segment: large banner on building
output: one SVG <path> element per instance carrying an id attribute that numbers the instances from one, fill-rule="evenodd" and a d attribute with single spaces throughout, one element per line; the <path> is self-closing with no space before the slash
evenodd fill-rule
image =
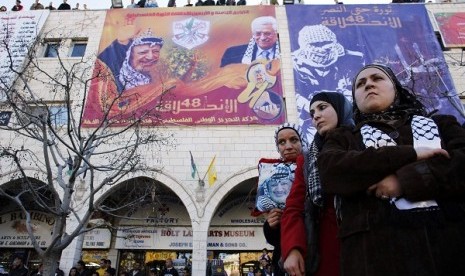
<path id="1" fill-rule="evenodd" d="M 16 79 L 17 75 L 14 71 L 21 71 L 26 59 L 30 47 L 35 43 L 40 32 L 49 14 L 49 10 L 42 10 L 40 11 L 35 11 L 7 12 L 1 14 L 0 21 L 0 90 L 0 101 L 6 100 L 6 95 L 3 93 L 10 88 Z"/>
<path id="2" fill-rule="evenodd" d="M 461 106 L 439 44 L 436 38 L 424 5 L 336 5 L 286 6 L 290 36 L 292 58 L 300 121 L 304 128 L 310 130 L 308 139 L 311 140 L 314 132 L 309 115 L 309 102 L 314 94 L 320 91 L 333 91 L 342 93 L 351 99 L 352 78 L 364 64 L 375 63 L 385 64 L 391 67 L 403 83 L 417 93 L 430 111 L 453 114 L 463 122 L 464 118 Z"/>
<path id="3" fill-rule="evenodd" d="M 465 12 L 458 12 L 456 13 L 435 13 L 434 15 L 439 28 L 444 46 L 450 48 L 456 47 L 461 48 L 465 48 Z"/>
<path id="4" fill-rule="evenodd" d="M 84 125 L 90 127 L 99 125 L 105 115 L 115 125 L 125 125 L 138 118 L 142 118 L 145 125 L 169 124 L 180 125 L 236 125 L 259 124 L 281 124 L 284 120 L 282 89 L 280 73 L 280 49 L 276 27 L 275 10 L 273 6 L 241 7 L 223 7 L 163 9 L 118 9 L 108 10 L 99 49 L 98 57 L 94 70 L 94 76 L 87 99 L 84 117 Z"/>

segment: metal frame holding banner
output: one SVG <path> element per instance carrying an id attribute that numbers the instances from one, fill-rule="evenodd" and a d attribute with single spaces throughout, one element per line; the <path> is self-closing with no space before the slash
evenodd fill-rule
<path id="1" fill-rule="evenodd" d="M 311 141 L 314 132 L 309 115 L 309 103 L 314 94 L 320 91 L 331 91 L 343 94 L 352 101 L 352 79 L 357 71 L 365 64 L 374 63 L 385 64 L 392 68 L 402 82 L 416 93 L 428 111 L 454 115 L 463 124 L 465 117 L 440 46 L 430 22 L 426 8 L 421 5 L 310 5 L 308 6 L 286 6 L 296 89 L 297 106 L 300 116 L 300 123 L 309 135 L 307 139 Z"/>
<path id="2" fill-rule="evenodd" d="M 108 10 L 104 26 L 97 59 L 94 69 L 95 78 L 91 84 L 83 118 L 85 127 L 99 126 L 105 114 L 107 119 L 113 126 L 126 125 L 138 119 L 145 125 L 223 125 L 278 124 L 283 123 L 285 118 L 280 65 L 280 52 L 274 6 L 243 7 L 204 7 L 168 9 L 119 9 Z"/>

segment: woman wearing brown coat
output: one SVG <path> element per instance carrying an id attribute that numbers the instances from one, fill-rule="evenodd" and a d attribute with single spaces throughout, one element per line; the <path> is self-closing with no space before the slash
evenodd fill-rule
<path id="1" fill-rule="evenodd" d="M 464 202 L 465 186 L 465 131 L 454 117 L 446 115 L 426 117 L 424 107 L 412 92 L 402 86 L 392 71 L 387 66 L 372 64 L 364 67 L 356 76 L 353 87 L 355 131 L 339 129 L 329 134 L 320 155 L 318 164 L 323 190 L 341 197 L 340 211 L 341 267 L 342 275 L 416 275 L 420 276 L 441 275 L 465 275 L 465 206 Z"/>

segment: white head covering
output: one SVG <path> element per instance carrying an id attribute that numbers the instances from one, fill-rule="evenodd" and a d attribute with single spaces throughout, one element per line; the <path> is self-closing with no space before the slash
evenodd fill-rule
<path id="1" fill-rule="evenodd" d="M 135 46 L 148 44 L 149 46 L 160 45 L 161 48 L 164 42 L 162 38 L 153 36 L 150 29 L 139 37 L 135 38 L 126 53 L 126 57 L 120 70 L 120 73 L 118 77 L 119 80 L 123 86 L 123 90 L 125 90 L 136 87 L 142 85 L 150 83 L 151 81 L 150 77 L 134 69 L 130 64 L 132 56 L 132 50 Z"/>
<path id="2" fill-rule="evenodd" d="M 320 68 L 329 66 L 335 63 L 339 57 L 344 55 L 345 53 L 343 46 L 337 42 L 337 38 L 334 32 L 324 25 L 318 24 L 320 25 L 312 25 L 303 27 L 299 32 L 298 39 L 299 49 L 292 54 L 297 64 L 306 64 L 312 67 Z M 326 42 L 325 48 L 313 45 L 313 43 L 320 43 L 322 42 Z"/>
<path id="3" fill-rule="evenodd" d="M 277 149 L 279 153 L 278 142 L 278 134 L 281 130 L 286 129 L 293 129 L 298 135 L 301 141 L 302 147 L 303 148 L 305 148 L 307 144 L 305 137 L 302 132 L 302 127 L 301 129 L 300 125 L 293 123 L 288 123 L 288 122 L 278 126 L 278 127 L 275 131 L 275 137 L 274 135 L 275 140 L 275 144 L 277 148 Z"/>

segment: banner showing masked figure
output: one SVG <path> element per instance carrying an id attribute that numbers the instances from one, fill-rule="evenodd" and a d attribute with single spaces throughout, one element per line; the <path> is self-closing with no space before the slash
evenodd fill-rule
<path id="1" fill-rule="evenodd" d="M 462 112 L 462 108 L 441 50 L 428 17 L 425 5 L 319 5 L 300 6 L 287 5 L 286 9 L 290 35 L 291 51 L 294 73 L 298 111 L 300 115 L 300 123 L 308 135 L 307 140 L 311 141 L 315 132 L 309 116 L 309 103 L 314 94 L 323 91 L 333 91 L 343 94 L 352 101 L 352 79 L 363 65 L 371 63 L 385 64 L 392 68 L 404 85 L 416 92 L 429 111 L 437 110 L 441 113 L 451 114 L 455 116 L 463 123 L 465 119 Z"/>
<path id="2" fill-rule="evenodd" d="M 145 125 L 222 125 L 279 124 L 284 121 L 284 109 L 280 71 L 280 52 L 274 7 L 223 7 L 162 9 L 118 9 L 108 10 L 91 83 L 84 114 L 84 125 L 88 127 L 98 126 L 104 120 L 115 126 L 127 125 L 139 119 Z"/>

